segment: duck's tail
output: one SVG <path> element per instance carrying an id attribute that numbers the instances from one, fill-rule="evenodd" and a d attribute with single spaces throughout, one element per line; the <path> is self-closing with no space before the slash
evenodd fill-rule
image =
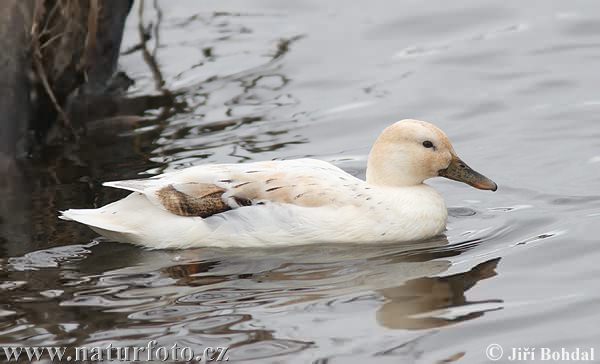
<path id="1" fill-rule="evenodd" d="M 121 224 L 111 215 L 107 215 L 103 209 L 70 209 L 65 211 L 61 211 L 59 217 L 60 219 L 70 221 L 75 221 L 89 226 L 92 228 L 98 228 L 115 232 L 132 233 L 129 229 Z"/>
<path id="2" fill-rule="evenodd" d="M 71 209 L 61 212 L 59 218 L 64 220 L 75 221 L 86 225 L 101 235 L 115 241 L 135 244 L 144 246 L 148 248 L 185 248 L 208 233 L 209 229 L 201 218 L 193 217 L 183 217 L 172 214 L 158 207 L 147 199 L 143 194 L 134 192 L 125 198 L 96 209 Z"/>
<path id="3" fill-rule="evenodd" d="M 59 218 L 68 221 L 75 221 L 86 225 L 101 235 L 120 242 L 134 242 L 135 237 L 139 235 L 139 227 L 140 221 L 136 218 L 144 211 L 143 207 L 146 207 L 144 203 L 146 199 L 140 194 L 134 193 L 125 198 L 96 209 L 71 209 L 60 212 Z"/>

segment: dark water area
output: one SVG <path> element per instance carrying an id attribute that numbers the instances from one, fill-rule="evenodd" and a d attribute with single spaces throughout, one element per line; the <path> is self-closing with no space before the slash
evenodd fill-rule
<path id="1" fill-rule="evenodd" d="M 38 160 L 18 166 L 0 182 L 0 345 L 100 346 L 109 344 L 145 346 L 150 339 L 166 347 L 176 342 L 200 352 L 207 346 L 230 346 L 229 361 L 267 363 L 390 363 L 487 362 L 486 347 L 499 343 L 507 354 L 513 347 L 594 348 L 600 356 L 598 303 L 600 207 L 600 3 L 588 1 L 430 1 L 311 1 L 287 2 L 264 0 L 212 1 L 145 2 L 144 13 L 153 65 L 140 50 L 138 3 L 134 6 L 125 34 L 121 67 L 135 81 L 130 96 L 175 93 L 179 108 L 146 111 L 144 125 L 106 137 L 87 140 L 74 150 L 50 150 Z M 177 251 L 148 251 L 138 247 L 101 240 L 85 227 L 57 219 L 57 210 L 99 206 L 123 196 L 122 192 L 101 187 L 101 182 L 145 176 L 206 163 L 236 163 L 307 156 L 327 160 L 358 176 L 364 176 L 367 154 L 375 137 L 387 125 L 404 117 L 432 121 L 447 133 L 465 162 L 498 182 L 499 190 L 493 194 L 447 180 L 431 180 L 450 206 L 448 229 L 443 236 L 426 242 L 379 245 L 311 245 L 273 249 L 193 249 Z"/>

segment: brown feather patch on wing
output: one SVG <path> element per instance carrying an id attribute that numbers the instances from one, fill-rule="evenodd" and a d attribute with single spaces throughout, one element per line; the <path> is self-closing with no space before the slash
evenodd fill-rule
<path id="1" fill-rule="evenodd" d="M 338 196 L 336 188 L 322 183 L 315 177 L 310 175 L 287 176 L 280 172 L 275 172 L 253 171 L 252 178 L 242 175 L 232 175 L 232 182 L 236 183 L 232 186 L 232 194 L 236 202 L 240 206 L 247 205 L 236 200 L 241 197 L 252 202 L 261 201 L 261 205 L 266 202 L 281 203 L 286 203 L 306 207 L 311 207 L 330 206 L 336 203 L 330 196 Z"/>
<path id="2" fill-rule="evenodd" d="M 232 208 L 223 201 L 222 196 L 225 190 L 217 186 L 211 184 L 193 183 L 189 184 L 177 186 L 181 189 L 176 188 L 171 184 L 157 191 L 156 194 L 160 202 L 168 212 L 181 216 L 198 216 L 204 218 L 216 214 L 230 210 Z M 185 191 L 184 193 L 180 189 Z"/>

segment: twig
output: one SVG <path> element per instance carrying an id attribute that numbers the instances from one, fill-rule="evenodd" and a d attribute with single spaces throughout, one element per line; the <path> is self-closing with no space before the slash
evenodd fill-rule
<path id="1" fill-rule="evenodd" d="M 43 18 L 45 9 L 44 4 L 44 0 L 37 0 L 35 4 L 34 15 L 31 32 L 33 62 L 38 76 L 39 77 L 46 92 L 57 112 L 60 116 L 63 122 L 63 126 L 69 130 L 75 138 L 78 141 L 78 136 L 73 128 L 68 116 L 60 105 L 51 87 L 42 61 L 43 59 L 42 53 L 40 47 L 40 29 L 39 25 Z"/>
<path id="2" fill-rule="evenodd" d="M 160 7 L 158 3 L 158 0 L 154 0 L 153 3 L 154 8 L 156 12 L 157 16 L 156 26 L 154 28 L 154 33 L 155 43 L 154 48 L 152 54 L 153 57 L 156 57 L 156 54 L 160 46 L 160 37 L 159 30 L 162 23 L 163 15 L 162 9 Z"/>
<path id="3" fill-rule="evenodd" d="M 144 0 L 139 0 L 138 17 L 139 15 L 138 31 L 140 36 L 141 44 L 141 49 L 143 57 L 145 61 L 148 65 L 153 75 L 155 81 L 156 89 L 161 92 L 165 95 L 171 96 L 172 94 L 169 90 L 164 87 L 165 81 L 163 77 L 158 64 L 155 58 L 148 49 L 147 44 L 146 34 L 144 26 L 143 18 L 144 12 Z"/>
<path id="4" fill-rule="evenodd" d="M 89 4 L 90 4 L 88 15 L 87 33 L 86 36 L 84 54 L 83 60 L 83 64 L 80 64 L 80 67 L 82 67 L 87 78 L 87 71 L 93 64 L 93 59 L 95 54 L 97 38 L 98 24 L 98 19 L 100 10 L 98 0 L 90 0 Z"/>

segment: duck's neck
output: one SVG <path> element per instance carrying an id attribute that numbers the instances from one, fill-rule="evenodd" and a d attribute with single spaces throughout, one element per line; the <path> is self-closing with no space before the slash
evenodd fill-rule
<path id="1" fill-rule="evenodd" d="M 401 187 L 418 186 L 423 184 L 424 178 L 413 172 L 416 168 L 411 161 L 407 158 L 406 154 L 402 153 L 397 150 L 388 150 L 387 145 L 376 143 L 369 154 L 366 173 L 366 182 L 373 185 L 391 187 Z"/>

